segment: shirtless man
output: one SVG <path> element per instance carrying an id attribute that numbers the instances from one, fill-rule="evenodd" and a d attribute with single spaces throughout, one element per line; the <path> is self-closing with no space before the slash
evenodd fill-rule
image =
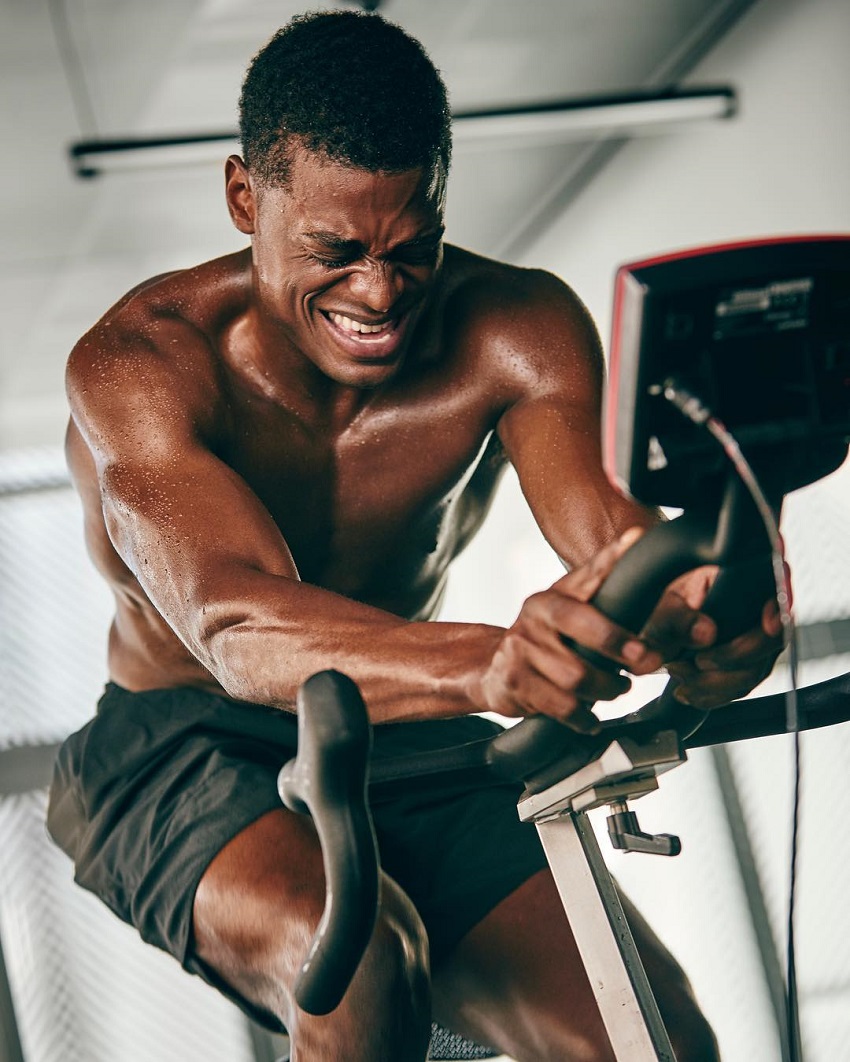
<path id="1" fill-rule="evenodd" d="M 424 1060 L 432 1014 L 449 1027 L 522 1060 L 609 1059 L 610 1048 L 535 833 L 517 820 L 512 786 L 479 794 L 467 787 L 374 809 L 384 868 L 379 923 L 356 978 L 339 1008 L 325 1018 L 306 1015 L 292 1002 L 291 985 L 325 899 L 321 855 L 311 824 L 279 806 L 274 780 L 295 746 L 294 698 L 302 680 L 334 666 L 359 683 L 374 724 L 379 754 L 462 742 L 493 730 L 482 709 L 513 718 L 543 713 L 579 730 L 595 725 L 588 703 L 620 695 L 629 680 L 586 664 L 565 645 L 563 635 L 601 652 L 636 675 L 652 671 L 684 650 L 700 650 L 692 661 L 673 662 L 682 698 L 703 705 L 723 703 L 755 686 L 778 652 L 778 622 L 767 606 L 762 628 L 715 649 L 713 623 L 696 611 L 705 578 L 687 580 L 664 600 L 641 638 L 617 628 L 587 603 L 636 532 L 658 518 L 613 491 L 602 471 L 598 444 L 602 357 L 594 327 L 574 294 L 552 275 L 503 265 L 442 243 L 444 198 L 450 151 L 448 110 L 441 80 L 418 45 L 378 16 L 338 13 L 295 19 L 258 55 L 245 78 L 240 113 L 244 156 L 226 162 L 226 204 L 250 249 L 145 283 L 124 297 L 75 347 L 67 371 L 73 417 L 66 444 L 94 561 L 114 590 L 117 608 L 109 645 L 110 683 L 93 721 L 64 745 L 52 792 L 48 826 L 76 862 L 77 879 L 128 921 L 267 1025 L 289 1030 L 297 1060 Z M 450 563 L 482 523 L 501 471 L 512 463 L 538 524 L 571 573 L 527 601 L 511 628 L 433 621 Z M 715 1058 L 714 1039 L 673 959 L 629 907 L 641 950 L 681 1060 Z"/>

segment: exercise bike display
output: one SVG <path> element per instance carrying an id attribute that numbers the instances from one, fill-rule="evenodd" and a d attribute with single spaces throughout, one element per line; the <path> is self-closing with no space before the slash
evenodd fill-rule
<path id="1" fill-rule="evenodd" d="M 692 251 L 623 266 L 616 277 L 614 330 L 604 421 L 605 467 L 616 484 L 644 503 L 682 508 L 682 515 L 650 530 L 628 550 L 594 598 L 594 605 L 624 628 L 639 632 L 668 583 L 696 566 L 717 565 L 719 572 L 703 609 L 715 618 L 723 642 L 752 627 L 776 586 L 776 527 L 785 495 L 834 471 L 846 459 L 850 422 L 850 236 L 772 240 Z M 688 748 L 832 724 L 850 718 L 850 675 L 803 690 L 789 714 L 784 696 L 757 698 L 708 713 L 685 707 L 673 699 L 672 687 L 635 713 L 603 722 L 599 734 L 586 737 L 542 716 L 522 721 L 495 737 L 450 749 L 369 765 L 370 727 L 362 699 L 353 681 L 328 670 L 310 678 L 298 693 L 299 745 L 297 757 L 282 768 L 278 788 L 287 807 L 313 815 L 322 846 L 328 883 L 326 907 L 295 989 L 300 1007 L 312 1013 L 327 1013 L 339 1003 L 367 944 L 376 918 L 379 862 L 365 794 L 399 785 L 439 785 L 453 776 L 522 782 L 518 814 L 537 827 L 616 1057 L 633 1062 L 675 1058 L 587 812 L 608 804 L 608 835 L 618 849 L 676 855 L 678 838 L 643 833 L 628 802 L 657 788 L 659 775 L 685 762 Z"/>

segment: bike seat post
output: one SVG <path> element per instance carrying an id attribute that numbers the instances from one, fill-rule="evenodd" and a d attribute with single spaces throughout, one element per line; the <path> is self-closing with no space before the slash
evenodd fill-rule
<path id="1" fill-rule="evenodd" d="M 675 1056 L 614 883 L 603 857 L 586 811 L 609 802 L 622 816 L 627 800 L 658 788 L 656 774 L 684 761 L 684 753 L 667 751 L 654 765 L 650 758 L 658 756 L 657 747 L 644 758 L 632 755 L 618 742 L 613 742 L 597 761 L 571 776 L 521 798 L 518 807 L 521 820 L 535 823 L 616 1058 L 622 1062 L 675 1062 Z M 655 845 L 643 850 L 659 851 L 668 846 Z"/>

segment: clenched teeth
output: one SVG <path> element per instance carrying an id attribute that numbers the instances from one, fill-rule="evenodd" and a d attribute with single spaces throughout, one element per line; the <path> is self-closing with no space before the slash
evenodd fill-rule
<path id="1" fill-rule="evenodd" d="M 387 321 L 381 324 L 373 325 L 364 324 L 350 319 L 346 316 L 337 313 L 331 312 L 327 316 L 336 325 L 345 330 L 365 334 L 374 334 L 386 331 L 392 327 L 392 321 Z"/>

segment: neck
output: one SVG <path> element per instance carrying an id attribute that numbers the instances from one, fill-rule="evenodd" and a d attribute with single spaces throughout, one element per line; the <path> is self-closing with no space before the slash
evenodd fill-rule
<path id="1" fill-rule="evenodd" d="M 240 374 L 267 398 L 286 409 L 307 427 L 317 430 L 328 430 L 335 433 L 343 431 L 384 388 L 380 387 L 374 389 L 352 386 L 333 380 L 318 368 L 293 341 L 287 327 L 254 307 L 246 315 L 235 338 L 233 359 Z"/>

